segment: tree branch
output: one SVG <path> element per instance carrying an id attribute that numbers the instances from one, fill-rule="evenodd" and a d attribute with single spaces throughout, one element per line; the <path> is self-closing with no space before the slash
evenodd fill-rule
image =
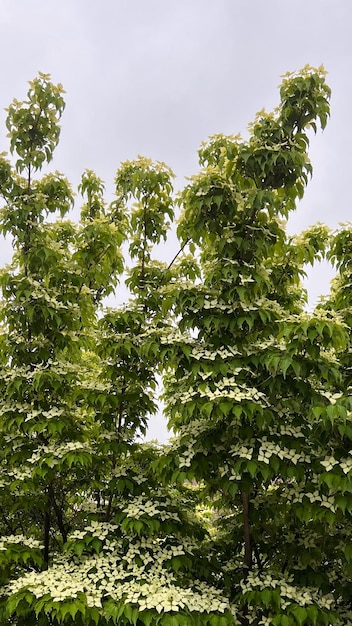
<path id="1" fill-rule="evenodd" d="M 46 507 L 44 514 L 44 543 L 43 554 L 44 566 L 46 570 L 49 564 L 50 546 L 50 538 L 51 516 L 51 511 L 49 494 L 47 494 L 47 498 Z"/>
<path id="2" fill-rule="evenodd" d="M 169 270 L 178 257 L 183 251 L 190 241 L 190 237 L 189 239 L 188 237 L 183 245 L 173 258 L 169 264 L 167 268 L 167 270 Z"/>
<path id="3" fill-rule="evenodd" d="M 244 532 L 244 546 L 245 550 L 244 559 L 245 566 L 247 567 L 248 571 L 252 569 L 253 564 L 253 560 L 251 540 L 250 526 L 249 507 L 249 495 L 242 491 L 243 516 Z"/>
<path id="4" fill-rule="evenodd" d="M 50 484 L 49 487 L 49 496 L 53 506 L 56 516 L 59 529 L 64 543 L 67 541 L 67 530 L 65 526 L 63 516 L 62 509 L 57 503 L 55 496 L 55 493 L 52 484 Z"/>

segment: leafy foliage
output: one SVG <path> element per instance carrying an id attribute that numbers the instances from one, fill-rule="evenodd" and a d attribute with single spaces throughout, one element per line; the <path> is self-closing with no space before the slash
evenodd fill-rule
<path id="1" fill-rule="evenodd" d="M 1 271 L 0 408 L 1 528 L 0 557 L 1 596 L 0 625 L 82 625 L 188 626 L 345 624 L 352 621 L 350 592 L 352 552 L 350 548 L 352 504 L 351 410 L 351 228 L 347 224 L 335 233 L 319 223 L 297 237 L 288 237 L 284 221 L 302 196 L 312 170 L 308 157 L 309 132 L 327 124 L 330 93 L 323 68 L 304 67 L 301 72 L 285 76 L 280 89 L 280 104 L 273 113 L 260 112 L 249 128 L 249 137 L 215 135 L 199 149 L 200 170 L 174 200 L 171 169 L 143 157 L 121 164 L 115 178 L 116 198 L 107 205 L 102 180 L 89 169 L 83 173 L 79 190 L 84 199 L 78 224 L 67 219 L 75 198 L 67 179 L 58 172 L 37 177 L 42 166 L 51 159 L 60 134 L 59 122 L 64 108 L 63 90 L 43 74 L 30 83 L 26 101 L 14 101 L 8 109 L 7 126 L 14 163 L 0 156 L 1 232 L 13 238 L 13 262 Z M 327 257 L 338 270 L 330 295 L 311 314 L 306 311 L 306 295 L 301 283 L 305 264 Z M 150 418 L 158 411 L 157 391 L 160 374 L 163 378 L 165 411 L 176 436 L 166 447 L 141 442 Z M 175 202 L 182 208 L 177 230 L 181 248 L 168 265 L 154 257 L 173 222 Z M 103 309 L 104 297 L 114 292 L 124 279 L 131 298 L 117 309 Z"/>

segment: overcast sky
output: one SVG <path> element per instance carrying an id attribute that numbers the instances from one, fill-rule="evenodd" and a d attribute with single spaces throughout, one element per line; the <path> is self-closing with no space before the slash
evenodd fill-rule
<path id="1" fill-rule="evenodd" d="M 290 232 L 298 232 L 319 220 L 334 228 L 340 222 L 352 220 L 348 188 L 351 172 L 352 30 L 352 1 L 346 0 L 139 0 L 2 0 L 0 16 L 1 80 L 0 109 L 0 151 L 7 150 L 4 108 L 15 98 L 24 99 L 27 89 L 27 81 L 35 77 L 39 71 L 51 73 L 53 81 L 64 84 L 67 105 L 62 121 L 62 136 L 52 168 L 63 172 L 76 187 L 84 168 L 92 168 L 106 181 L 108 192 L 112 190 L 115 171 L 121 161 L 134 158 L 139 154 L 164 161 L 175 171 L 179 188 L 185 177 L 197 171 L 197 150 L 201 141 L 215 133 L 246 133 L 247 124 L 261 108 L 271 109 L 278 104 L 278 85 L 284 72 L 298 69 L 307 63 L 317 66 L 324 63 L 332 91 L 331 118 L 325 131 L 312 138 L 310 154 L 314 170 L 305 198 L 299 205 L 288 226 Z M 325 266 L 311 271 L 308 286 L 312 305 L 319 294 L 327 292 L 331 271 Z M 10 259 L 11 245 L 0 238 L 0 266 Z M 152 434 L 163 437 L 164 430 L 161 423 L 156 423 Z"/>

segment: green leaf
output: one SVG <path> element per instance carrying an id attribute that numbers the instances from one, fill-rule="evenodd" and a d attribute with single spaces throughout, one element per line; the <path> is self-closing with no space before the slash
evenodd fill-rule
<path id="1" fill-rule="evenodd" d="M 261 593 L 261 599 L 265 606 L 266 607 L 268 607 L 270 605 L 271 601 L 271 591 L 267 590 L 269 589 L 264 589 Z"/>
<path id="2" fill-rule="evenodd" d="M 297 622 L 300 626 L 304 623 L 307 617 L 307 612 L 305 608 L 303 607 L 298 606 L 293 608 L 292 612 Z"/>
<path id="3" fill-rule="evenodd" d="M 344 552 L 345 556 L 348 561 L 352 561 L 352 544 L 350 543 L 349 543 L 344 546 Z"/>
<path id="4" fill-rule="evenodd" d="M 254 461 L 249 461 L 247 464 L 247 468 L 249 472 L 253 478 L 256 476 L 258 470 L 258 466 L 256 462 Z"/>

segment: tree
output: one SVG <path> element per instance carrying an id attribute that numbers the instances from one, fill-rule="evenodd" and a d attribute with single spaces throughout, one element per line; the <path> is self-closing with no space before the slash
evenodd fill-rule
<path id="1" fill-rule="evenodd" d="M 1 624 L 156 625 L 166 626 L 252 624 L 347 624 L 352 618 L 350 602 L 351 471 L 350 330 L 350 229 L 345 227 L 335 234 L 320 224 L 293 238 L 286 235 L 283 219 L 294 209 L 312 172 L 307 153 L 309 128 L 326 127 L 330 95 L 323 70 L 306 67 L 300 73 L 285 75 L 280 91 L 281 103 L 271 115 L 261 111 L 251 126 L 248 142 L 238 137 L 213 136 L 199 151 L 201 169 L 175 200 L 183 207 L 178 229 L 180 251 L 169 264 L 155 260 L 155 251 L 174 220 L 173 172 L 164 164 L 141 158 L 121 165 L 116 175 L 116 197 L 108 206 L 104 200 L 104 184 L 93 171 L 84 171 L 79 190 L 84 200 L 78 225 L 66 219 L 74 200 L 68 181 L 59 172 L 36 178 L 36 172 L 51 159 L 60 135 L 59 123 L 64 107 L 63 90 L 42 73 L 30 85 L 26 100 L 9 105 L 7 123 L 12 154 L 17 154 L 14 165 L 2 154 L 0 168 L 2 233 L 13 238 L 14 260 L 0 275 L 2 292 L 0 460 L 1 474 Z M 311 313 L 305 312 L 304 265 L 327 255 L 339 271 L 330 296 Z M 157 374 L 163 374 L 166 411 L 177 437 L 166 447 L 139 441 L 157 407 Z M 104 297 L 115 290 L 120 280 L 125 280 L 132 297 L 118 309 L 103 310 Z M 128 249 L 131 267 L 125 268 L 124 253 Z"/>
<path id="2" fill-rule="evenodd" d="M 198 244 L 202 279 L 196 283 L 184 282 L 173 287 L 175 309 L 184 338 L 171 341 L 165 349 L 169 365 L 165 393 L 170 423 L 179 437 L 161 463 L 167 476 L 204 483 L 204 496 L 220 511 L 215 522 L 219 570 L 232 602 L 239 608 L 238 619 L 241 624 L 315 624 L 348 623 L 351 619 L 349 593 L 351 571 L 349 538 L 351 529 L 350 434 L 351 399 L 349 395 L 350 311 L 348 304 L 350 228 L 330 237 L 327 228 L 318 224 L 298 237 L 288 238 L 282 221 L 295 206 L 296 199 L 301 197 L 311 169 L 306 152 L 308 144 L 307 127 L 316 131 L 316 117 L 324 128 L 327 120 L 329 92 L 322 71 L 305 68 L 300 74 L 286 76 L 280 89 L 281 103 L 273 114 L 260 113 L 251 127 L 248 143 L 237 137 L 214 136 L 200 149 L 200 161 L 205 167 L 182 192 L 183 212 L 178 231 L 182 242 L 188 239 Z M 326 254 L 341 270 L 329 302 L 319 305 L 312 314 L 305 312 L 305 294 L 300 281 L 304 265 Z"/>
<path id="3" fill-rule="evenodd" d="M 42 74 L 30 84 L 27 100 L 10 104 L 7 121 L 11 151 L 18 155 L 14 167 L 2 156 L 1 167 L 1 190 L 5 203 L 1 216 L 2 233 L 13 236 L 14 262 L 0 273 L 3 297 L 1 347 L 1 438 L 2 512 L 1 574 L 3 597 L 1 624 L 71 624 L 149 623 L 156 620 L 169 625 L 191 623 L 204 613 L 208 622 L 215 616 L 219 623 L 228 610 L 228 599 L 209 584 L 207 557 L 200 547 L 205 533 L 193 514 L 194 494 L 188 489 L 163 488 L 150 467 L 158 452 L 154 446 L 137 444 L 138 434 L 144 433 L 148 416 L 155 411 L 154 391 L 159 363 L 159 338 L 167 325 L 159 310 L 160 295 L 154 286 L 167 266 L 151 261 L 151 247 L 167 234 L 167 218 L 173 218 L 171 172 L 165 165 L 144 159 L 122 165 L 116 176 L 116 199 L 107 207 L 103 199 L 103 182 L 91 171 L 84 172 L 79 190 L 85 197 L 79 225 L 64 219 L 74 200 L 68 181 L 58 172 L 36 179 L 35 173 L 51 156 L 59 138 L 59 122 L 64 106 L 61 86 L 51 84 L 49 76 Z M 133 266 L 126 279 L 134 298 L 123 308 L 101 314 L 102 298 L 113 290 L 124 268 L 121 247 L 128 235 Z M 52 220 L 56 212 L 62 219 Z"/>

